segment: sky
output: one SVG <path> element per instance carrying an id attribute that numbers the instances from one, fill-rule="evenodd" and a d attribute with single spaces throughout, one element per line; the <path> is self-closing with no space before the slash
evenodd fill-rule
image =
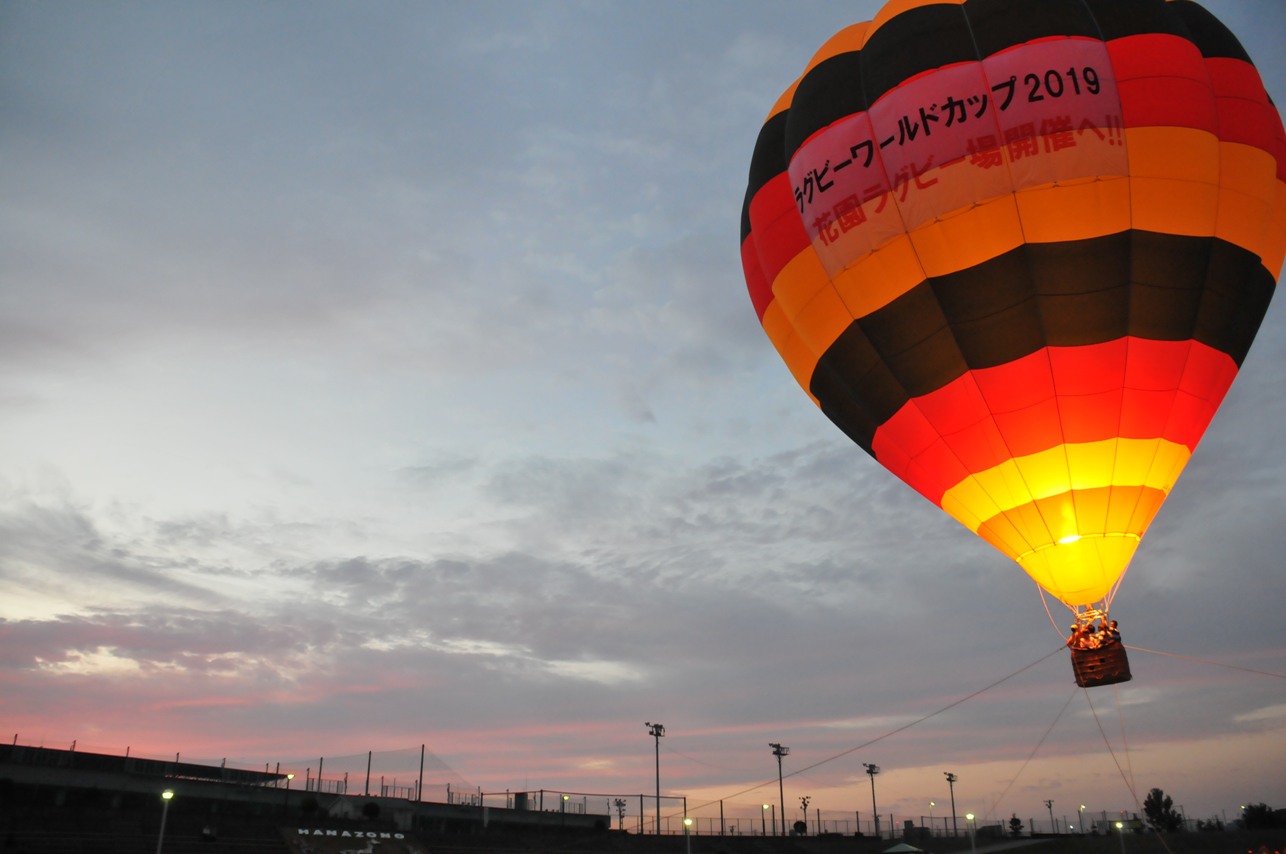
<path id="1" fill-rule="evenodd" d="M 1277 426 L 1286 419 L 1286 303 L 1277 299 L 1232 391 L 1136 557 L 1113 607 L 1131 646 L 1132 683 L 1077 690 L 1059 632 L 1069 620 L 1009 561 L 896 480 L 825 420 L 793 381 L 758 324 L 741 275 L 738 226 L 751 150 L 767 109 L 831 32 L 874 14 L 876 2 L 694 2 L 28 2 L 8 0 L 0 5 L 0 731 L 20 744 L 283 768 L 303 776 L 363 771 L 368 750 L 401 785 L 427 748 L 425 792 L 533 790 L 625 797 L 632 827 L 640 794 L 655 795 L 658 757 L 664 812 L 753 820 L 780 797 L 772 742 L 783 744 L 784 806 L 794 821 L 803 795 L 825 820 L 871 821 L 873 780 L 884 820 L 950 815 L 945 771 L 955 772 L 956 813 L 1027 820 L 1121 811 L 1161 787 L 1190 818 L 1232 817 L 1245 802 L 1286 808 L 1286 643 L 1281 576 L 1286 458 Z M 1272 93 L 1286 99 L 1286 7 L 1277 0 L 1211 0 L 1206 5 L 1241 35 Z"/>

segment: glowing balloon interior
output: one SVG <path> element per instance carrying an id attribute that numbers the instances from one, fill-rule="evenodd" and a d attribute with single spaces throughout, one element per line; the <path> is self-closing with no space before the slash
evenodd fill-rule
<path id="1" fill-rule="evenodd" d="M 754 151 L 742 220 L 742 261 L 750 296 L 765 330 L 799 383 L 837 427 L 910 486 L 1018 563 L 1037 583 L 1074 610 L 1110 599 L 1147 528 L 1187 463 L 1243 362 L 1272 296 L 1286 250 L 1286 133 L 1255 68 L 1235 37 L 1201 6 L 1186 0 L 894 0 L 872 20 L 843 29 L 823 46 L 766 118 Z"/>

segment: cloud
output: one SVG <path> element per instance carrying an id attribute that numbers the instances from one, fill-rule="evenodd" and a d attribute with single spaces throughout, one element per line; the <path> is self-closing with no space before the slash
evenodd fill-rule
<path id="1" fill-rule="evenodd" d="M 1253 724 L 1266 723 L 1271 725 L 1286 719 L 1286 704 L 1278 704 L 1254 710 L 1234 717 L 1234 721 L 1238 723 L 1248 723 Z"/>

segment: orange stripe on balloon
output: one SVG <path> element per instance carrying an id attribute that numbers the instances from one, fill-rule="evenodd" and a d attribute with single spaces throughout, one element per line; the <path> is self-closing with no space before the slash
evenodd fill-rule
<path id="1" fill-rule="evenodd" d="M 1108 505 L 1084 500 L 1078 505 L 1074 498 L 1113 488 L 1149 489 L 1167 494 L 1192 455 L 1187 447 L 1160 439 L 1111 439 L 1098 442 L 1060 445 L 1037 454 L 1010 459 L 990 469 L 970 475 L 942 496 L 939 507 L 976 533 L 997 517 L 1016 518 L 1013 514 L 1028 506 L 1045 507 L 1040 524 L 1028 521 L 1022 529 L 1029 548 L 1075 536 L 1140 533 L 1129 514 L 1109 512 Z"/>

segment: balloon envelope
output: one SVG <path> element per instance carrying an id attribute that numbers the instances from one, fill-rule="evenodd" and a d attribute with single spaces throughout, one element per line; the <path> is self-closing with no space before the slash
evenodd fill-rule
<path id="1" fill-rule="evenodd" d="M 1286 134 L 1255 68 L 1235 37 L 1201 6 L 1188 0 L 894 0 L 875 17 L 832 36 L 773 107 L 755 145 L 742 220 L 742 258 L 749 294 L 765 330 L 799 383 L 834 423 L 889 470 L 1015 561 L 1041 586 L 1071 607 L 1109 599 L 1145 532 L 1200 440 L 1247 354 L 1273 293 L 1286 248 Z"/>

